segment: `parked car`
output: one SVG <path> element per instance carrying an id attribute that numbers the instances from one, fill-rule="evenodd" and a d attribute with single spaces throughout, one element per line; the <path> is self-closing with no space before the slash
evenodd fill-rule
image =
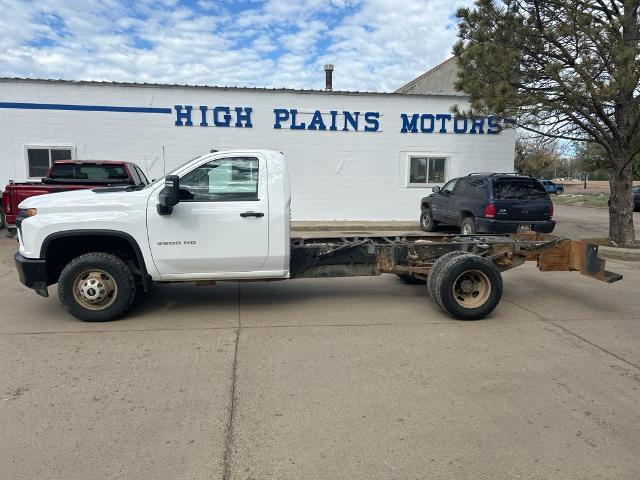
<path id="1" fill-rule="evenodd" d="M 557 184 L 550 180 L 539 180 L 539 181 L 548 193 L 553 193 L 557 195 L 561 193 L 564 193 L 564 186 L 561 184 Z"/>
<path id="2" fill-rule="evenodd" d="M 1 230 L 5 227 L 6 223 L 6 217 L 5 219 L 4 209 L 2 208 L 2 204 L 0 201 L 0 230 Z M 1 189 L 0 192 L 0 200 L 2 197 L 3 192 Z"/>
<path id="3" fill-rule="evenodd" d="M 453 179 L 441 187 L 433 187 L 433 193 L 421 200 L 421 212 L 420 223 L 423 230 L 432 231 L 440 224 L 460 226 L 462 234 L 487 233 L 512 233 L 531 230 L 543 233 L 551 233 L 556 225 L 553 219 L 553 204 L 547 192 L 540 182 L 533 177 L 500 173 L 481 173 Z"/>
<path id="4" fill-rule="evenodd" d="M 634 196 L 634 210 L 639 211 L 640 211 L 640 186 L 637 186 L 632 189 Z"/>
<path id="5" fill-rule="evenodd" d="M 2 194 L 2 209 L 6 217 L 6 224 L 8 228 L 14 228 L 19 204 L 27 198 L 34 196 L 65 191 L 89 189 L 98 187 L 115 186 L 145 185 L 149 183 L 146 176 L 138 166 L 133 163 L 120 161 L 61 160 L 54 162 L 50 168 L 46 177 L 42 178 L 40 182 L 9 183 Z"/>

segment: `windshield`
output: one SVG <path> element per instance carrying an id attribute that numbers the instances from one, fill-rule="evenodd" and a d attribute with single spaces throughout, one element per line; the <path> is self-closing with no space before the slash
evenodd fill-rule
<path id="1" fill-rule="evenodd" d="M 157 184 L 158 182 L 163 181 L 165 177 L 169 175 L 173 175 L 178 171 L 191 162 L 201 157 L 202 157 L 202 155 L 198 155 L 188 160 L 171 170 L 170 172 L 163 176 L 153 181 L 144 187 L 145 189 Z"/>
<path id="2" fill-rule="evenodd" d="M 88 164 L 66 163 L 64 164 L 54 164 L 49 175 L 48 180 L 53 181 L 71 181 L 75 180 L 82 181 L 88 181 L 92 183 L 130 183 L 130 178 L 123 165 L 103 164 Z"/>
<path id="3" fill-rule="evenodd" d="M 493 198 L 497 200 L 522 199 L 527 199 L 533 196 L 546 195 L 546 192 L 543 186 L 538 181 L 531 179 L 506 179 L 504 180 L 498 180 L 493 183 Z"/>

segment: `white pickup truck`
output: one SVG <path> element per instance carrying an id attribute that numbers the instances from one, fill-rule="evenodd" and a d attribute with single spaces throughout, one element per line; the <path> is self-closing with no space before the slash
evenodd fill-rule
<path id="1" fill-rule="evenodd" d="M 137 289 L 149 290 L 154 282 L 199 282 L 265 280 L 318 277 L 395 274 L 408 283 L 427 283 L 427 291 L 445 311 L 457 318 L 469 320 L 483 318 L 497 306 L 502 292 L 501 272 L 530 260 L 537 260 L 540 270 L 577 270 L 586 275 L 608 282 L 619 280 L 622 276 L 604 270 L 604 260 L 597 258 L 597 246 L 542 234 L 446 236 L 402 235 L 393 237 L 369 235 L 327 235 L 321 238 L 290 238 L 290 190 L 285 159 L 281 153 L 267 150 L 230 150 L 211 153 L 192 159 L 163 178 L 146 186 L 117 187 L 59 193 L 29 198 L 20 204 L 17 222 L 19 248 L 15 260 L 21 282 L 43 296 L 48 296 L 48 286 L 58 283 L 59 299 L 71 314 L 84 321 L 108 321 L 122 316 L 133 302 Z"/>

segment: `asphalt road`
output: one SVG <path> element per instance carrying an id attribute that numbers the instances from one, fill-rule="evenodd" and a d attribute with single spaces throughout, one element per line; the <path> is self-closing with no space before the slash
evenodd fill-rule
<path id="1" fill-rule="evenodd" d="M 16 241 L 2 239 L 0 249 L 0 477 L 10 479 L 84 479 L 88 478 L 165 479 L 507 479 L 635 479 L 640 478 L 640 264 L 608 261 L 608 268 L 625 275 L 624 282 L 608 285 L 570 273 L 539 273 L 532 264 L 504 273 L 504 298 L 494 314 L 480 322 L 460 322 L 447 317 L 428 299 L 423 286 L 407 286 L 390 275 L 374 278 L 309 280 L 263 283 L 221 283 L 214 287 L 158 285 L 151 294 L 141 296 L 125 320 L 99 324 L 82 323 L 65 314 L 50 286 L 52 298 L 43 299 L 20 285 L 11 263 Z"/>
<path id="2" fill-rule="evenodd" d="M 554 218 L 557 223 L 554 235 L 577 239 L 582 238 L 606 238 L 608 235 L 609 223 L 608 210 L 604 208 L 571 206 L 563 205 L 554 205 Z M 634 212 L 634 224 L 636 232 L 640 237 L 640 212 Z"/>

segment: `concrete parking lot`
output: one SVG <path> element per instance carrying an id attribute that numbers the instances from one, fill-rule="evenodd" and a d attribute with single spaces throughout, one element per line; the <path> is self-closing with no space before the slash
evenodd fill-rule
<path id="1" fill-rule="evenodd" d="M 388 275 L 377 278 L 309 280 L 265 283 L 221 283 L 216 286 L 162 285 L 140 298 L 127 318 L 101 325 L 80 322 L 65 314 L 50 286 L 51 299 L 40 298 L 19 284 L 12 262 L 15 240 L 1 239 L 0 254 L 0 478 L 51 479 L 122 478 L 133 479 L 424 479 L 532 479 L 640 479 L 640 263 L 608 261 L 608 269 L 624 274 L 624 281 L 608 286 L 573 273 L 539 273 L 532 264 L 504 273 L 504 299 L 489 319 L 463 323 L 447 317 L 427 298 L 424 286 L 409 286 Z"/>

